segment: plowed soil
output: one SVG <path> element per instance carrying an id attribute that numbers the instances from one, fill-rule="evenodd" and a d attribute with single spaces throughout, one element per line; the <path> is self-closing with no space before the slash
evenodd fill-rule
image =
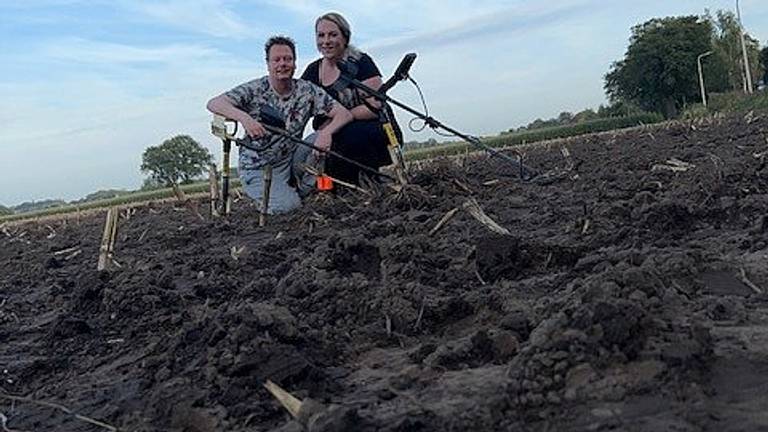
<path id="1" fill-rule="evenodd" d="M 121 215 L 112 269 L 100 273 L 95 270 L 105 217 L 99 215 L 48 223 L 6 226 L 0 234 L 0 417 L 6 430 L 94 431 L 112 428 L 129 431 L 369 431 L 563 430 L 722 431 L 768 430 L 768 239 L 768 118 L 751 115 L 571 139 L 526 150 L 526 162 L 546 173 L 536 181 L 523 183 L 507 165 L 485 157 L 437 162 L 411 174 L 413 184 L 398 195 L 381 189 L 369 196 L 352 193 L 316 197 L 296 213 L 274 217 L 260 228 L 254 204 L 238 201 L 229 219 L 198 218 L 182 206 L 147 206 Z M 295 422 L 262 386 L 268 378 L 316 408 L 315 415 Z M 463 203 L 474 198 L 488 216 L 511 233 L 497 234 L 470 215 Z M 460 211 L 432 236 L 429 231 L 454 207 Z"/>

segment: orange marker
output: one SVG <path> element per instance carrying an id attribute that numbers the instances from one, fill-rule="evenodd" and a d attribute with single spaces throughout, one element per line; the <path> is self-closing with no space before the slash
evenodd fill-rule
<path id="1" fill-rule="evenodd" d="M 333 189 L 333 184 L 332 180 L 329 176 L 323 175 L 318 175 L 317 178 L 317 189 L 320 191 L 329 191 Z"/>

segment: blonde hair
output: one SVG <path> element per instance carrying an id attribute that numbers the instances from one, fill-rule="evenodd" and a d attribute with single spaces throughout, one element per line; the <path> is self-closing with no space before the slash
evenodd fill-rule
<path id="1" fill-rule="evenodd" d="M 324 20 L 334 23 L 339 29 L 346 41 L 345 51 L 343 55 L 344 58 L 351 58 L 356 60 L 360 58 L 361 54 L 361 51 L 351 44 L 351 27 L 348 21 L 340 14 L 336 12 L 328 12 L 316 19 L 315 26 L 315 30 L 320 22 Z"/>

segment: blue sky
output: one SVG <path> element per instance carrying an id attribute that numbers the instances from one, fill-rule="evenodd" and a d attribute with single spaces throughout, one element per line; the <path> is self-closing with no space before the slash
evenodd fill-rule
<path id="1" fill-rule="evenodd" d="M 432 115 L 458 130 L 477 135 L 493 134 L 565 111 L 578 111 L 604 103 L 603 75 L 625 52 L 631 27 L 654 17 L 704 13 L 704 9 L 733 9 L 736 1 L 692 0 L 599 1 L 595 0 L 507 0 L 343 1 L 131 0 L 0 0 L 0 183 L 0 205 L 15 205 L 24 201 L 51 198 L 76 199 L 103 188 L 139 188 L 143 175 L 138 171 L 143 150 L 177 134 L 189 134 L 219 157 L 221 144 L 208 132 L 210 117 L 203 106 L 209 98 L 240 83 L 265 74 L 262 45 L 268 36 L 277 33 L 291 35 L 298 43 L 299 71 L 318 56 L 313 41 L 314 17 L 331 10 L 343 13 L 353 24 L 353 42 L 371 54 L 387 77 L 406 51 L 419 53 L 411 74 L 421 84 Z M 744 26 L 765 45 L 768 41 L 768 3 L 764 0 L 741 0 Z M 416 91 L 407 84 L 398 85 L 389 95 L 418 107 Z M 407 133 L 407 139 L 425 140 L 436 136 L 427 132 Z M 397 113 L 402 124 L 408 123 L 407 113 Z"/>

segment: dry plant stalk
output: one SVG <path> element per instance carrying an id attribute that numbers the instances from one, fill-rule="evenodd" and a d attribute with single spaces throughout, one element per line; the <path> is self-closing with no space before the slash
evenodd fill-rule
<path id="1" fill-rule="evenodd" d="M 264 386 L 281 404 L 291 414 L 293 418 L 297 418 L 302 406 L 302 401 L 295 397 L 279 386 L 268 379 L 264 385 Z"/>
<path id="2" fill-rule="evenodd" d="M 56 256 L 67 255 L 71 253 L 77 252 L 81 249 L 77 246 L 72 247 L 68 248 L 54 252 L 53 251 L 53 255 Z"/>
<path id="3" fill-rule="evenodd" d="M 136 209 L 134 208 L 126 208 L 122 216 L 125 221 L 130 220 L 132 216 L 136 213 Z"/>
<path id="4" fill-rule="evenodd" d="M 190 201 L 182 189 L 178 185 L 174 183 L 172 186 L 175 195 L 179 202 L 183 204 L 196 216 L 201 220 L 206 220 L 200 213 L 197 206 L 194 202 Z"/>
<path id="5" fill-rule="evenodd" d="M 264 183 L 263 196 L 261 206 L 261 211 L 259 217 L 259 226 L 261 227 L 265 226 L 269 207 L 270 194 L 272 179 L 272 168 L 269 164 L 264 167 L 263 174 Z"/>
<path id="6" fill-rule="evenodd" d="M 511 232 L 497 223 L 484 212 L 478 203 L 474 198 L 470 198 L 463 204 L 463 208 L 478 221 L 492 231 L 502 235 L 511 235 Z"/>
<path id="7" fill-rule="evenodd" d="M 430 231 L 428 236 L 432 236 L 438 232 L 443 226 L 447 224 L 448 221 L 454 217 L 457 212 L 458 212 L 459 208 L 454 208 L 446 213 Z"/>
<path id="8" fill-rule="evenodd" d="M 666 170 L 674 172 L 685 172 L 691 169 L 696 167 L 695 165 L 675 158 L 671 158 L 663 164 L 656 164 L 652 166 L 652 171 Z"/>
<path id="9" fill-rule="evenodd" d="M 752 289 L 756 294 L 762 294 L 764 291 L 750 280 L 748 278 L 746 274 L 745 268 L 741 268 L 740 270 L 740 274 L 742 282 Z"/>
<path id="10" fill-rule="evenodd" d="M 246 248 L 246 246 L 242 246 L 238 247 L 236 246 L 232 246 L 230 250 L 230 256 L 236 261 L 238 261 L 240 256 L 242 255 Z"/>
<path id="11" fill-rule="evenodd" d="M 71 409 L 56 403 L 35 400 L 28 397 L 16 396 L 0 392 L 0 399 L 5 399 L 17 402 L 31 403 L 32 404 L 58 410 L 70 415 L 79 420 L 108 430 L 114 432 L 119 432 L 118 428 L 108 424 L 86 416 L 78 414 Z M 3 427 L 5 427 L 5 423 L 3 421 Z"/>
<path id="12" fill-rule="evenodd" d="M 118 217 L 119 213 L 117 207 L 110 207 L 107 212 L 103 235 L 101 244 L 97 270 L 100 271 L 106 270 L 109 264 L 112 260 L 117 227 Z"/>
<path id="13" fill-rule="evenodd" d="M 455 178 L 451 180 L 455 185 L 464 191 L 470 194 L 472 193 L 472 190 L 465 184 L 459 180 Z"/>
<path id="14" fill-rule="evenodd" d="M 214 163 L 209 166 L 209 174 L 210 196 L 210 209 L 212 217 L 216 217 L 220 216 L 218 209 L 218 204 L 220 192 L 219 191 L 219 178 L 216 166 Z"/>
<path id="15" fill-rule="evenodd" d="M 13 429 L 9 429 L 7 426 L 8 419 L 1 411 L 0 413 L 0 426 L 4 432 L 24 432 L 24 431 Z"/>
<path id="16" fill-rule="evenodd" d="M 589 219 L 585 219 L 581 233 L 583 235 L 585 235 L 586 234 L 590 226 L 590 221 Z"/>

